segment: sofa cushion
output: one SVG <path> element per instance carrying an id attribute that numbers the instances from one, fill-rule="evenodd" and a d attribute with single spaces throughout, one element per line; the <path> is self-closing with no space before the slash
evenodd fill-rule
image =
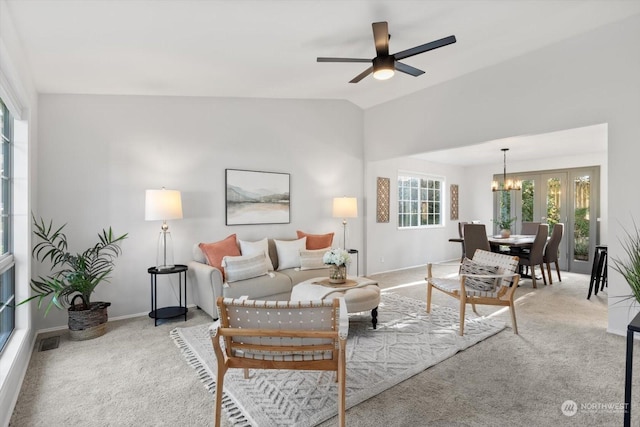
<path id="1" fill-rule="evenodd" d="M 306 247 L 306 237 L 291 241 L 275 240 L 275 243 L 278 256 L 278 270 L 281 270 L 291 268 L 300 267 L 300 250 L 304 250 Z"/>
<path id="2" fill-rule="evenodd" d="M 268 268 L 268 270 L 273 271 L 274 269 L 273 264 L 269 256 L 269 251 L 268 238 L 263 239 L 258 241 L 252 242 L 246 241 L 239 239 L 238 240 L 240 247 L 241 254 L 244 256 L 247 255 L 253 255 L 259 253 L 264 253 L 266 257 L 266 261 Z"/>
<path id="3" fill-rule="evenodd" d="M 324 254 L 330 249 L 330 247 L 316 250 L 300 250 L 300 270 L 324 269 L 329 268 L 329 265 L 323 263 L 323 258 Z"/>
<path id="4" fill-rule="evenodd" d="M 260 252 L 252 255 L 230 256 L 225 256 L 222 261 L 222 265 L 225 270 L 226 282 L 233 282 L 263 276 L 268 273 L 268 269 L 265 252 Z"/>
<path id="5" fill-rule="evenodd" d="M 208 264 L 221 270 L 224 277 L 224 270 L 222 266 L 222 259 L 226 256 L 237 256 L 241 255 L 240 251 L 237 245 L 235 233 L 220 241 L 209 243 L 200 243 L 199 246 L 205 256 Z"/>
<path id="6" fill-rule="evenodd" d="M 323 249 L 324 248 L 331 247 L 334 235 L 333 232 L 325 234 L 315 235 L 317 234 L 309 234 L 298 230 L 297 233 L 298 238 L 306 237 L 306 249 L 311 250 Z"/>
<path id="7" fill-rule="evenodd" d="M 329 276 L 329 270 L 301 270 L 297 268 L 293 269 L 280 270 L 280 273 L 287 275 L 290 279 L 294 287 L 295 286 L 304 281 L 316 278 L 321 279 L 327 279 Z"/>
<path id="8" fill-rule="evenodd" d="M 290 293 L 292 288 L 292 284 L 291 280 L 287 275 L 276 272 L 270 272 L 269 274 L 262 276 L 234 282 L 225 282 L 223 292 L 225 297 L 238 298 L 246 295 L 253 299 L 269 299 L 274 295 Z"/>

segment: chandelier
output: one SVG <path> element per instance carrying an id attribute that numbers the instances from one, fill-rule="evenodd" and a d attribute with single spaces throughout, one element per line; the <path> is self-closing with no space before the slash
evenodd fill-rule
<path id="1" fill-rule="evenodd" d="M 492 182 L 491 188 L 493 192 L 502 191 L 521 190 L 521 181 L 517 180 L 507 179 L 506 168 L 506 152 L 510 149 L 506 148 L 502 148 L 501 151 L 503 151 L 503 159 L 504 165 L 502 186 L 498 181 L 494 180 Z"/>

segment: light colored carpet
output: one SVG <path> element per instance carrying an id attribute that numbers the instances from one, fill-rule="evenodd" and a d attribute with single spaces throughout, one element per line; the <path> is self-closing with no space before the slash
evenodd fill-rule
<path id="1" fill-rule="evenodd" d="M 394 294 L 383 294 L 379 308 L 378 328 L 373 330 L 369 316 L 360 315 L 358 321 L 353 320 L 350 324 L 347 346 L 347 376 L 346 403 L 348 409 L 362 402 L 496 333 L 504 328 L 504 322 L 483 318 L 470 318 L 466 323 L 467 333 L 462 337 L 458 335 L 459 315 L 457 311 L 444 307 L 432 307 L 432 315 L 426 314 L 424 302 Z M 226 374 L 224 407 L 232 425 L 269 427 L 282 426 L 308 427 L 337 415 L 337 386 L 334 373 L 284 370 L 251 370 L 250 379 L 244 379 L 242 370 L 234 369 Z M 188 363 L 196 369 L 199 377 L 211 392 L 215 393 L 216 362 L 207 325 L 200 325 L 187 328 L 176 328 L 171 335 L 183 352 Z"/>
<path id="2" fill-rule="evenodd" d="M 524 280 L 516 292 L 519 336 L 512 333 L 508 311 L 501 312 L 494 317 L 508 324 L 505 330 L 347 410 L 348 427 L 391 426 L 599 426 L 622 425 L 623 414 L 619 411 L 581 409 L 571 418 L 563 415 L 559 407 L 568 398 L 580 405 L 599 403 L 621 403 L 624 399 L 625 338 L 607 333 L 607 291 L 586 300 L 589 276 L 563 272 L 563 282 L 532 290 L 530 280 Z M 198 310 L 190 309 L 187 323 L 178 318 L 154 327 L 152 319 L 145 317 L 110 322 L 108 334 L 87 342 L 71 342 L 63 331 L 59 349 L 40 352 L 34 351 L 10 424 L 15 427 L 56 426 L 213 426 L 213 397 L 203 386 L 169 337 L 170 331 L 178 327 L 210 323 L 211 319 Z M 383 287 L 403 295 L 421 300 L 425 299 L 424 267 L 374 276 Z M 640 370 L 635 366 L 632 425 L 640 425 Z M 454 299 L 434 292 L 434 304 L 455 307 L 458 303 Z M 492 315 L 496 307 L 477 307 L 481 315 Z M 336 425 L 336 417 L 321 423 L 323 427 Z M 640 351 L 636 342 L 636 359 Z"/>

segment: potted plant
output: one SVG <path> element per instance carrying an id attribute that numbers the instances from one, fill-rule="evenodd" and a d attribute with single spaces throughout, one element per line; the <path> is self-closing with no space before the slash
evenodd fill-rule
<path id="1" fill-rule="evenodd" d="M 41 308 L 45 299 L 51 297 L 46 307 L 45 316 L 54 305 L 61 309 L 68 307 L 70 337 L 74 340 L 91 339 L 102 335 L 106 332 L 107 312 L 108 302 L 91 302 L 91 295 L 100 283 L 108 282 L 114 267 L 114 261 L 121 253 L 120 243 L 127 238 L 127 234 L 116 237 L 110 227 L 98 234 L 99 241 L 93 246 L 80 253 L 68 252 L 68 243 L 66 235 L 62 232 L 66 224 L 58 228 L 53 227 L 52 221 L 47 225 L 43 219 L 37 220 L 33 216 L 34 234 L 40 241 L 33 247 L 32 256 L 40 262 L 50 261 L 51 265 L 51 273 L 47 276 L 31 280 L 32 296 L 21 303 L 25 303 L 34 299 L 38 299 L 38 308 Z"/>
<path id="2" fill-rule="evenodd" d="M 511 226 L 513 223 L 517 218 L 516 217 L 510 218 L 508 216 L 495 220 L 494 221 L 494 222 L 500 231 L 500 233 L 501 237 L 506 238 L 510 237 L 511 231 Z"/>
<path id="3" fill-rule="evenodd" d="M 633 233 L 625 230 L 625 236 L 620 241 L 627 258 L 626 260 L 612 258 L 613 263 L 612 268 L 623 276 L 631 290 L 632 294 L 623 297 L 623 300 L 635 299 L 636 302 L 640 303 L 640 233 L 634 221 Z"/>

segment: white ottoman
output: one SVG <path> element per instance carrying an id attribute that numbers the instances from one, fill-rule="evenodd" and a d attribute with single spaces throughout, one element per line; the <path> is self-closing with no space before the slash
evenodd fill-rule
<path id="1" fill-rule="evenodd" d="M 371 310 L 373 328 L 375 329 L 377 324 L 377 309 L 380 299 L 380 289 L 377 282 L 367 278 L 357 277 L 348 277 L 347 283 L 343 285 L 331 285 L 327 283 L 327 277 L 319 277 L 304 281 L 294 286 L 289 300 L 298 301 L 331 299 L 339 297 L 343 297 L 346 304 L 348 313 L 356 313 Z"/>

